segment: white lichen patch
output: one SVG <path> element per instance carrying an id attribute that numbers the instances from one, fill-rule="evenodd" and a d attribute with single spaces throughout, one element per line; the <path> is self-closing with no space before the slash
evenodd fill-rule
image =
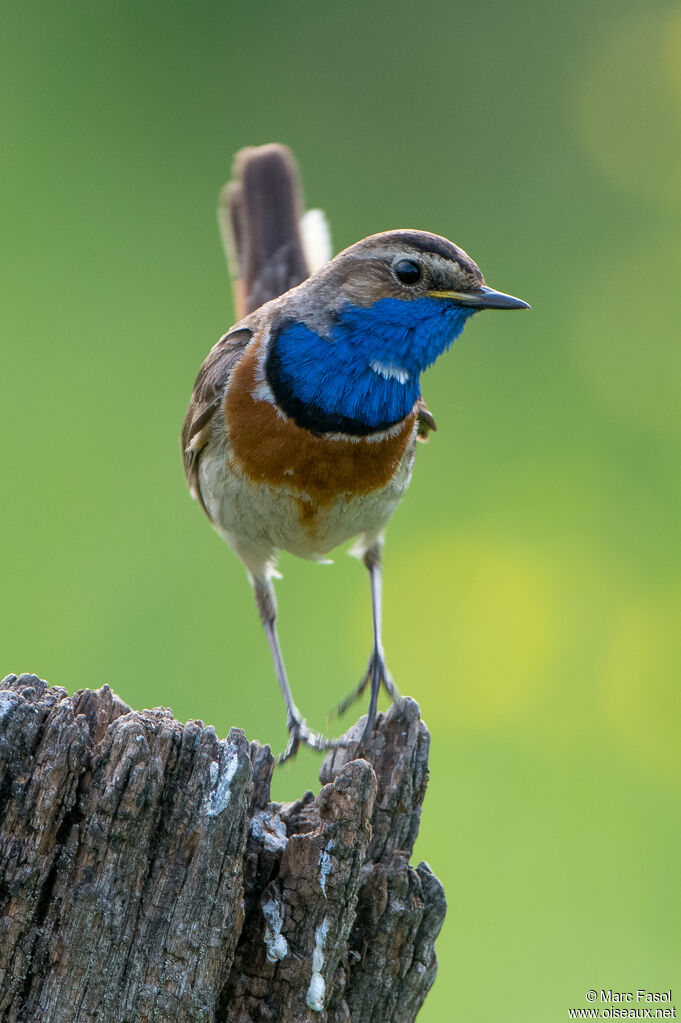
<path id="1" fill-rule="evenodd" d="M 212 761 L 209 769 L 210 785 L 214 786 L 207 799 L 205 811 L 207 816 L 212 817 L 219 816 L 228 806 L 231 796 L 230 787 L 238 766 L 239 758 L 238 750 L 232 745 L 225 745 L 222 770 L 216 761 Z"/>
<path id="2" fill-rule="evenodd" d="M 322 922 L 315 930 L 315 945 L 312 958 L 312 973 L 307 993 L 306 1002 L 308 1008 L 316 1012 L 322 1012 L 326 991 L 325 981 L 321 973 L 324 963 L 324 950 L 329 928 L 329 920 L 326 916 Z"/>
<path id="3" fill-rule="evenodd" d="M 324 979 L 320 973 L 313 973 L 308 989 L 306 1001 L 307 1007 L 316 1012 L 321 1012 L 324 1006 L 325 990 L 325 983 Z"/>
<path id="4" fill-rule="evenodd" d="M 0 693 L 0 719 L 10 716 L 21 701 L 19 695 L 11 691 L 4 691 Z"/>
<path id="5" fill-rule="evenodd" d="M 319 863 L 320 867 L 320 886 L 325 899 L 327 898 L 326 893 L 326 881 L 332 867 L 330 854 L 334 845 L 333 841 L 329 841 L 322 852 Z"/>
<path id="6" fill-rule="evenodd" d="M 250 824 L 251 833 L 262 842 L 265 849 L 271 852 L 282 852 L 286 847 L 288 840 L 285 824 L 276 813 L 267 809 L 255 812 Z"/>
<path id="7" fill-rule="evenodd" d="M 276 962 L 284 958 L 288 953 L 288 942 L 281 932 L 283 923 L 280 905 L 273 899 L 262 905 L 262 912 L 266 922 L 264 940 L 267 950 L 267 957 L 270 962 Z"/>

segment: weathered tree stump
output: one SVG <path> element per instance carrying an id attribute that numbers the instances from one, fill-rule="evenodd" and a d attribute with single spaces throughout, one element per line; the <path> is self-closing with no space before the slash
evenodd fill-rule
<path id="1" fill-rule="evenodd" d="M 443 889 L 426 864 L 408 866 L 427 781 L 428 732 L 412 699 L 402 699 L 378 720 L 366 759 L 354 759 L 361 722 L 347 734 L 347 745 L 327 757 L 321 769 L 322 790 L 289 804 L 269 802 L 273 756 L 234 727 L 224 741 L 199 720 L 181 725 L 167 709 L 133 712 L 106 686 L 72 695 L 31 675 L 10 675 L 0 685 L 0 1020 L 21 1023 L 235 1023 L 319 1021 L 360 1023 L 413 1022 L 436 973 L 434 943 L 446 911 Z"/>

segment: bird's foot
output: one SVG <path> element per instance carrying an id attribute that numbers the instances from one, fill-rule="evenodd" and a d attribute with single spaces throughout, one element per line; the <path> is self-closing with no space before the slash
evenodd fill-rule
<path id="1" fill-rule="evenodd" d="M 355 689 L 330 712 L 328 717 L 329 721 L 345 713 L 350 707 L 365 691 L 375 674 L 379 676 L 379 684 L 383 686 L 393 702 L 399 698 L 399 692 L 386 665 L 382 651 L 374 649 L 371 654 L 365 674 Z"/>
<path id="2" fill-rule="evenodd" d="M 340 745 L 339 740 L 329 739 L 309 729 L 304 719 L 300 718 L 288 723 L 289 735 L 289 741 L 284 752 L 278 756 L 277 763 L 282 764 L 295 756 L 301 744 L 306 745 L 315 750 L 323 751 L 335 748 Z"/>

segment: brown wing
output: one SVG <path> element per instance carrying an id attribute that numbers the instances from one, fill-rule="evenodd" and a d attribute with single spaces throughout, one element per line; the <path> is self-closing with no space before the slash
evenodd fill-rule
<path id="1" fill-rule="evenodd" d="M 233 279 L 237 319 L 241 318 L 305 280 L 309 276 L 299 226 L 302 202 L 297 164 L 290 150 L 278 143 L 243 149 L 235 157 L 233 173 L 234 179 L 222 189 L 218 211 L 218 220 Z"/>
<path id="2" fill-rule="evenodd" d="M 213 416 L 219 404 L 228 380 L 251 339 L 252 331 L 247 328 L 239 328 L 225 334 L 210 351 L 198 374 L 181 433 L 181 445 L 185 471 L 192 495 L 198 500 L 204 511 L 208 514 L 201 494 L 198 477 L 198 468 L 201 451 L 209 440 Z"/>

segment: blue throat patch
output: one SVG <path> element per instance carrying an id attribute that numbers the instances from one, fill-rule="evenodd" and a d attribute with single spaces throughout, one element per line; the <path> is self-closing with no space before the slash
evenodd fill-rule
<path id="1" fill-rule="evenodd" d="M 342 307 L 328 338 L 320 336 L 301 322 L 286 323 L 271 343 L 266 369 L 267 379 L 282 410 L 299 424 L 315 433 L 339 432 L 360 435 L 384 429 L 404 419 L 411 411 L 420 394 L 420 374 L 442 354 L 462 331 L 466 321 L 476 310 L 445 299 L 423 297 L 418 299 L 383 298 L 367 308 L 349 305 Z"/>

